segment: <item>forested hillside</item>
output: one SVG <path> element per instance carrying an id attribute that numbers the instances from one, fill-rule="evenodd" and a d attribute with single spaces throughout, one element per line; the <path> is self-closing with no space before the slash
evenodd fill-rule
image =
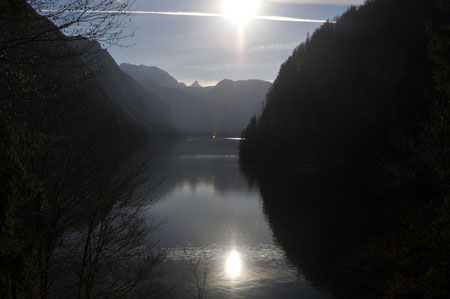
<path id="1" fill-rule="evenodd" d="M 449 268 L 448 263 L 449 242 L 450 122 L 450 80 L 448 68 L 450 64 L 449 1 L 413 0 L 372 0 L 359 7 L 352 7 L 334 21 L 324 24 L 301 44 L 281 67 L 278 76 L 266 98 L 265 106 L 261 117 L 253 117 L 241 137 L 240 154 L 242 165 L 256 164 L 286 169 L 302 169 L 302 165 L 314 166 L 324 178 L 322 188 L 327 188 L 326 182 L 339 182 L 339 187 L 348 190 L 362 190 L 363 197 L 355 198 L 352 206 L 347 202 L 350 198 L 339 199 L 337 195 L 335 200 L 354 209 L 363 203 L 365 214 L 369 205 L 382 213 L 377 213 L 371 207 L 377 233 L 365 232 L 366 241 L 358 245 L 355 239 L 349 242 L 353 248 L 333 274 L 322 283 L 332 285 L 339 297 L 359 297 L 352 290 L 358 289 L 365 298 L 399 298 L 448 297 Z M 282 207 L 286 204 L 294 206 L 299 199 L 293 190 L 291 199 L 272 198 L 271 205 Z M 349 288 L 334 280 L 344 268 L 346 276 L 354 279 L 355 285 Z M 297 248 L 286 246 L 297 260 L 303 260 Z M 255 176 L 258 184 L 265 184 L 271 178 Z M 275 220 L 286 226 L 282 216 Z M 294 185 L 279 188 L 296 190 Z M 295 176 L 291 173 L 289 180 L 295 180 Z"/>
<path id="2" fill-rule="evenodd" d="M 252 121 L 244 135 L 247 140 L 241 147 L 243 160 L 282 160 L 288 163 L 314 162 L 330 165 L 361 165 L 373 162 L 376 153 L 394 156 L 402 137 L 407 138 L 417 136 L 433 112 L 433 100 L 438 101 L 433 74 L 435 68 L 429 54 L 431 20 L 448 21 L 436 10 L 434 1 L 379 1 L 369 1 L 361 8 L 352 7 L 334 23 L 326 23 L 304 43 L 297 47 L 291 57 L 282 65 L 277 79 L 267 98 L 263 115 L 257 120 Z"/>

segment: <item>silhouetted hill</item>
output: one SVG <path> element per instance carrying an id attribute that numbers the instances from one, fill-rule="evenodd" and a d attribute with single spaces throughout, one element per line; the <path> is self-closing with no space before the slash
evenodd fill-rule
<path id="1" fill-rule="evenodd" d="M 450 211 L 449 207 L 450 189 L 450 41 L 450 4 L 445 0 L 372 0 L 359 7 L 351 7 L 333 23 L 326 23 L 296 49 L 283 65 L 268 95 L 262 115 L 251 119 L 242 136 L 240 155 L 243 168 L 254 163 L 267 167 L 251 167 L 247 169 L 250 183 L 258 183 L 276 240 L 285 248 L 287 255 L 313 282 L 327 287 L 337 298 L 449 298 L 448 282 L 450 274 L 448 263 Z M 312 205 L 303 206 L 306 179 L 294 176 L 296 171 L 317 170 L 320 185 L 310 190 L 323 195 L 324 201 L 313 195 Z M 303 233 L 311 234 L 315 227 L 330 226 L 308 241 Z M 348 236 L 342 223 L 354 230 L 364 227 L 360 236 Z M 311 206 L 316 209 L 312 223 L 302 223 L 313 214 L 307 210 Z M 277 174 L 277 169 L 287 173 L 285 179 Z M 279 190 L 288 190 L 288 196 L 280 195 Z M 258 175 L 259 168 L 264 170 L 263 176 Z M 333 237 L 321 239 L 329 232 Z M 345 244 L 343 248 L 337 245 L 343 240 Z M 312 266 L 317 261 L 326 263 Z M 301 227 L 309 227 L 304 233 Z"/>
<path id="2" fill-rule="evenodd" d="M 3 51 L 4 55 L 1 61 L 1 83 L 0 90 L 4 103 L 11 101 L 10 106 L 2 112 L 10 116 L 12 121 L 19 126 L 26 124 L 31 129 L 45 134 L 61 136 L 66 140 L 76 141 L 77 147 L 81 148 L 89 143 L 94 147 L 126 140 L 134 144 L 148 135 L 145 129 L 128 115 L 111 99 L 85 64 L 80 56 L 74 52 L 72 46 L 75 41 L 70 40 L 60 33 L 50 21 L 40 16 L 29 6 L 25 6 L 23 10 L 22 21 L 16 21 L 16 17 L 2 19 L 2 31 L 5 35 L 14 36 L 19 40 L 31 40 L 22 46 L 7 48 Z M 48 27 L 48 33 L 43 37 L 44 41 L 33 41 L 32 35 L 37 32 L 41 32 Z"/>
<path id="3" fill-rule="evenodd" d="M 433 18 L 433 1 L 416 0 L 412 1 L 398 1 L 376 0 L 358 8 L 352 7 L 334 23 L 326 23 L 312 35 L 310 39 L 298 46 L 280 69 L 279 74 L 268 96 L 262 116 L 251 123 L 243 136 L 248 140 L 241 145 L 242 158 L 256 161 L 281 160 L 289 164 L 312 162 L 330 165 L 339 165 L 364 167 L 373 162 L 376 154 L 393 153 L 396 141 L 392 137 L 392 130 L 402 130 L 406 134 L 417 136 L 420 123 L 425 120 L 430 108 L 429 99 L 433 93 L 433 82 L 432 65 L 427 54 L 429 38 L 426 29 L 426 22 Z"/>
<path id="4" fill-rule="evenodd" d="M 112 101 L 118 105 L 136 121 L 146 128 L 152 136 L 170 136 L 178 134 L 175 124 L 173 122 L 169 108 L 154 94 L 146 90 L 129 75 L 122 70 L 106 50 L 102 49 L 100 45 L 96 42 L 84 41 L 77 41 L 77 47 L 83 51 L 88 53 L 84 58 L 85 62 L 94 73 L 96 78 Z"/>
<path id="5" fill-rule="evenodd" d="M 241 130 L 245 127 L 249 117 L 255 115 L 260 115 L 262 111 L 264 98 L 271 86 L 271 83 L 260 80 L 234 81 L 228 80 L 222 80 L 213 88 L 208 98 L 205 109 L 205 116 L 208 120 L 208 123 L 211 127 L 212 131 L 221 132 L 225 134 L 239 134 Z"/>
<path id="6" fill-rule="evenodd" d="M 174 121 L 179 129 L 185 134 L 189 134 L 201 131 L 204 125 L 201 116 L 204 106 L 204 102 L 207 96 L 208 90 L 187 87 L 185 84 L 179 83 L 172 77 L 165 72 L 155 67 L 142 66 L 137 66 L 129 64 L 120 64 L 121 69 L 127 73 L 143 86 L 149 92 L 156 94 L 169 109 Z M 163 80 L 154 74 L 156 69 L 158 74 L 162 73 L 167 74 L 166 78 L 172 78 L 169 80 Z M 192 95 L 190 90 L 196 90 Z M 173 82 L 170 84 L 166 84 L 167 81 Z"/>
<path id="7" fill-rule="evenodd" d="M 46 163 L 39 172 L 30 174 L 51 184 L 63 183 L 62 176 L 70 176 L 71 182 L 64 182 L 70 190 L 69 183 L 75 185 L 77 180 L 83 180 L 107 167 L 120 162 L 141 144 L 150 137 L 171 134 L 175 131 L 169 121 L 156 111 L 157 98 L 140 87 L 141 95 L 138 95 L 139 84 L 120 70 L 108 54 L 94 43 L 97 51 L 80 53 L 74 49 L 84 42 L 78 39 L 68 39 L 48 20 L 40 16 L 30 7 L 24 4 L 21 14 L 15 15 L 0 14 L 0 31 L 4 38 L 13 37 L 24 43 L 2 49 L 0 64 L 1 129 L 12 132 L 10 138 L 4 143 L 11 147 L 10 152 L 19 157 L 23 156 L 25 152 L 33 153 L 36 163 Z M 94 55 L 97 64 L 87 65 L 86 55 Z M 14 141 L 21 135 L 25 136 L 23 143 L 19 145 Z M 27 165 L 23 168 L 32 173 L 36 168 L 28 170 Z M 101 65 L 102 73 L 94 71 L 100 69 Z M 42 159 L 47 155 L 51 159 Z"/>
<path id="8" fill-rule="evenodd" d="M 174 120 L 178 127 L 186 134 L 204 134 L 209 135 L 214 132 L 227 135 L 237 135 L 245 126 L 246 122 L 251 115 L 260 115 L 265 95 L 272 84 L 268 82 L 258 80 L 238 81 L 224 80 L 214 87 L 203 87 L 196 81 L 190 86 L 184 86 L 180 83 L 175 87 L 168 87 L 163 85 L 151 75 L 147 77 L 143 74 L 151 74 L 154 67 L 134 66 L 127 64 L 122 64 L 121 68 L 128 73 L 148 90 L 156 94 L 170 109 Z M 148 71 L 143 70 L 148 67 Z"/>

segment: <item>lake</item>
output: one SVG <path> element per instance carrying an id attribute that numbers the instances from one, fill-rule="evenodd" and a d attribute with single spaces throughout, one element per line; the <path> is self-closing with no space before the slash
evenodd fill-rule
<path id="1" fill-rule="evenodd" d="M 152 142 L 143 153 L 148 154 L 151 164 L 150 170 L 153 181 L 159 182 L 151 195 L 158 200 L 148 208 L 149 220 L 156 216 L 164 222 L 152 237 L 159 242 L 158 246 L 167 250 L 167 257 L 163 265 L 166 272 L 166 282 L 176 286 L 171 297 L 184 298 L 196 292 L 195 273 L 201 278 L 206 276 L 205 298 L 330 298 L 328 294 L 310 282 L 296 264 L 292 263 L 273 231 L 270 216 L 259 189 L 240 168 L 238 152 L 239 140 L 222 138 L 212 139 L 187 138 L 178 140 L 162 139 Z"/>

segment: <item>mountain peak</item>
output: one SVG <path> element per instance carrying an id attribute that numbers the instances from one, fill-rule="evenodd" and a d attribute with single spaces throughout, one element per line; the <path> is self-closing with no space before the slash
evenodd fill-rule
<path id="1" fill-rule="evenodd" d="M 195 82 L 190 85 L 190 87 L 202 87 L 197 80 Z"/>

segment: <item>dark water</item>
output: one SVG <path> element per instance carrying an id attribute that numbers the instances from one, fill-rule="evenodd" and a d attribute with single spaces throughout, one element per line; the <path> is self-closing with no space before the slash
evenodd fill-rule
<path id="1" fill-rule="evenodd" d="M 193 277 L 189 263 L 194 261 L 200 274 L 208 266 L 205 298 L 331 298 L 330 294 L 323 287 L 330 275 L 337 275 L 328 268 L 336 260 L 330 252 L 339 252 L 339 245 L 346 234 L 354 236 L 353 230 L 344 220 L 356 217 L 349 211 L 341 213 L 342 220 L 334 218 L 337 207 L 327 201 L 331 197 L 339 197 L 336 191 L 324 192 L 317 183 L 317 174 L 311 171 L 288 175 L 271 171 L 246 169 L 239 166 L 238 153 L 238 139 L 184 139 L 180 140 L 161 140 L 150 145 L 146 151 L 152 160 L 151 172 L 154 180 L 163 179 L 152 195 L 160 200 L 148 208 L 149 218 L 156 215 L 165 222 L 153 237 L 159 240 L 159 247 L 167 249 L 169 255 L 163 266 L 167 270 L 166 281 L 176 286 L 172 298 L 186 298 L 196 288 L 192 281 Z M 295 200 L 285 200 L 295 195 Z M 296 182 L 289 182 L 294 176 Z"/>

